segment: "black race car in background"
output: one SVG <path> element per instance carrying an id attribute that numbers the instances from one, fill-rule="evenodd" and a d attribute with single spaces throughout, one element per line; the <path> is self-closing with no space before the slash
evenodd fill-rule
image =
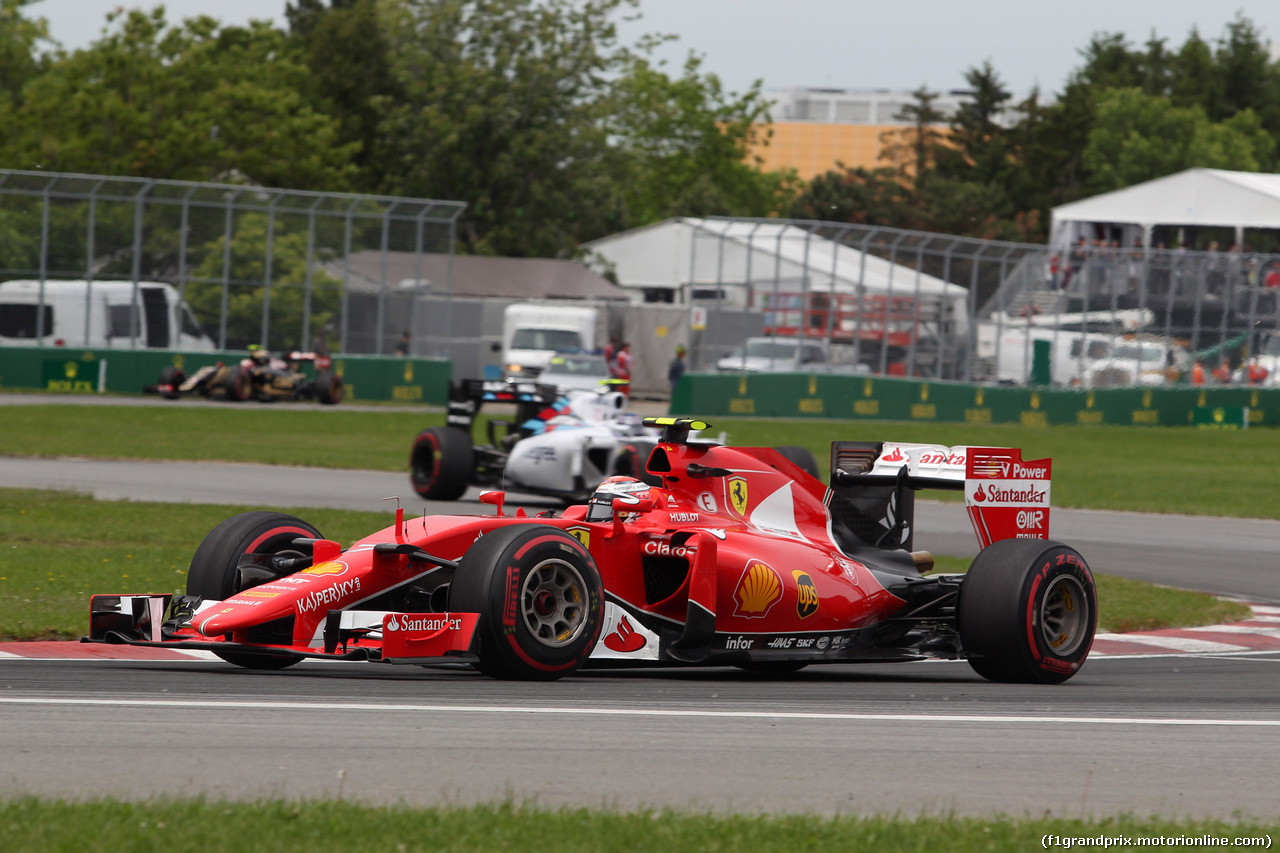
<path id="1" fill-rule="evenodd" d="M 187 394 L 240 402 L 253 399 L 263 402 L 282 400 L 314 400 L 324 404 L 338 404 L 344 395 L 343 378 L 330 370 L 331 360 L 328 356 L 305 352 L 291 352 L 287 361 L 274 356 L 265 349 L 251 347 L 249 357 L 232 364 L 220 362 L 200 368 L 188 377 L 181 368 L 170 365 L 162 370 L 159 383 L 144 390 L 149 393 L 158 393 L 168 399 L 176 399 Z M 301 371 L 301 365 L 307 362 L 315 363 L 314 379 Z"/>

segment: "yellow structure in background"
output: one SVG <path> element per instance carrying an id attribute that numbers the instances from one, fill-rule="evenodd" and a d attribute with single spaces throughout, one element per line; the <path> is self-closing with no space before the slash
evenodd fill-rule
<path id="1" fill-rule="evenodd" d="M 886 131 L 901 130 L 901 125 L 875 125 L 844 123 L 823 123 L 803 121 L 780 121 L 761 128 L 760 141 L 750 151 L 751 162 L 760 159 L 762 169 L 768 171 L 793 168 L 803 180 L 809 180 L 828 171 L 840 169 L 840 164 L 847 168 L 861 167 L 869 170 L 889 164 L 879 159 L 883 144 L 880 135 Z M 771 139 L 766 135 L 769 130 L 773 133 Z"/>
<path id="2" fill-rule="evenodd" d="M 766 92 L 765 97 L 770 100 L 772 123 L 759 126 L 758 142 L 750 148 L 749 160 L 753 163 L 758 156 L 765 170 L 794 168 L 801 179 L 808 180 L 832 170 L 861 167 L 868 170 L 891 164 L 881 159 L 885 133 L 907 130 L 912 124 L 898 116 L 916 99 L 910 91 L 884 89 L 791 88 Z M 944 125 L 969 96 L 968 92 L 954 90 L 937 94 L 931 106 L 942 116 L 940 123 Z"/>

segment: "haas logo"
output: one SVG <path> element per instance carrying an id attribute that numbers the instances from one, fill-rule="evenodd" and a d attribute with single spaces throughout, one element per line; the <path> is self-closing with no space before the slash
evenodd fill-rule
<path id="1" fill-rule="evenodd" d="M 629 653 L 638 651 L 646 646 L 646 640 L 644 636 L 634 631 L 627 617 L 623 616 L 620 620 L 615 631 L 609 634 L 603 641 L 605 646 L 612 651 L 622 653 Z"/>

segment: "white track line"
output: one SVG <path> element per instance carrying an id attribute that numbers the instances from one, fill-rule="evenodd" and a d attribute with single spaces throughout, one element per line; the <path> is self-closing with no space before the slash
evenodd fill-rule
<path id="1" fill-rule="evenodd" d="M 1000 715 L 865 714 L 849 713 L 725 711 L 630 708 L 590 708 L 518 706 L 337 703 L 271 701 L 151 700 L 0 697 L 0 705 L 79 706 L 204 709 L 382 711 L 398 711 L 424 713 L 442 713 L 687 718 L 730 719 L 930 722 L 1061 724 L 1161 726 L 1261 727 L 1280 728 L 1280 719 L 1228 719 L 1093 717 Z"/>

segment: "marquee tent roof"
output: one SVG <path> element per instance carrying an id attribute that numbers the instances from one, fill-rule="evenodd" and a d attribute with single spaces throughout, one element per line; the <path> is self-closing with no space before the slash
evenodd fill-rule
<path id="1" fill-rule="evenodd" d="M 919 294 L 966 298 L 967 289 L 900 264 L 814 234 L 788 223 L 750 220 L 674 218 L 586 243 L 586 247 L 613 263 L 620 285 L 633 288 L 748 284 L 765 292 L 778 283 L 783 291 L 800 289 L 800 282 L 807 281 L 810 290 L 855 292 L 861 285 L 867 293 Z"/>
<path id="2" fill-rule="evenodd" d="M 1156 225 L 1232 227 L 1239 229 L 1280 229 L 1280 174 L 1251 173 L 1202 168 L 1189 170 L 1054 208 L 1052 212 L 1052 234 L 1057 235 L 1064 224 L 1074 222 L 1142 225 L 1145 229 Z"/>

